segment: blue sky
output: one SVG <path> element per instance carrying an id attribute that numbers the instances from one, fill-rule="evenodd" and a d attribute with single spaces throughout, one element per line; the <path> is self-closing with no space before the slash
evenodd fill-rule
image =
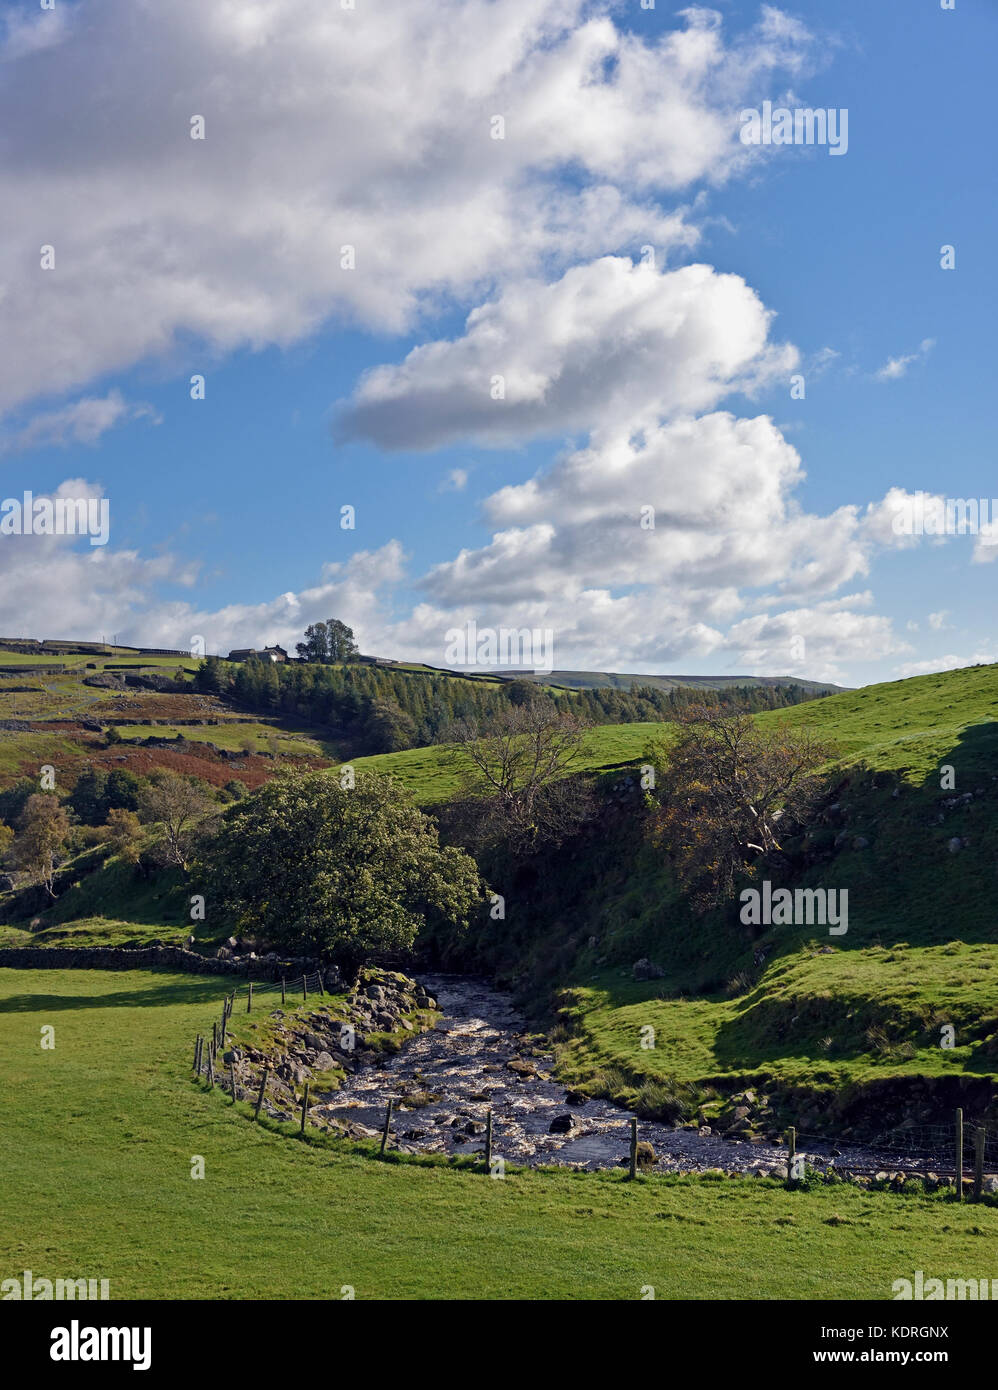
<path id="1" fill-rule="evenodd" d="M 308 620 L 337 615 L 356 627 L 364 649 L 442 663 L 446 630 L 465 621 L 551 630 L 557 666 L 649 671 L 793 673 L 855 684 L 997 656 L 993 548 L 971 537 L 898 542 L 889 525 L 900 494 L 996 498 L 991 338 L 996 208 L 985 150 L 998 11 L 981 0 L 872 0 L 779 7 L 730 3 L 692 10 L 555 0 L 358 2 L 358 13 L 320 19 L 287 0 L 247 5 L 239 22 L 183 0 L 150 6 L 147 25 L 127 20 L 124 0 L 80 1 L 53 14 L 8 4 L 0 102 L 7 107 L 0 309 L 12 368 L 0 405 L 1 495 L 98 492 L 110 499 L 111 541 L 103 554 L 70 537 L 0 536 L 0 631 L 42 637 L 101 634 L 179 647 L 203 633 L 210 650 L 294 639 Z M 849 110 L 849 151 L 742 145 L 738 113 L 765 102 Z M 493 372 L 508 378 L 503 424 L 486 397 Z M 640 507 L 656 507 L 655 536 L 638 529 Z M 38 270 L 38 246 L 56 246 L 55 270 Z M 357 270 L 339 269 L 341 244 L 356 246 Z M 507 138 L 490 140 L 486 122 L 501 111 Z M 191 114 L 205 115 L 206 140 L 190 140 Z M 205 374 L 205 400 L 190 400 L 192 374 Z M 940 269 L 942 245 L 956 247 L 956 269 Z M 791 399 L 790 376 L 804 375 L 806 399 Z M 342 505 L 356 508 L 356 529 L 340 529 Z"/>

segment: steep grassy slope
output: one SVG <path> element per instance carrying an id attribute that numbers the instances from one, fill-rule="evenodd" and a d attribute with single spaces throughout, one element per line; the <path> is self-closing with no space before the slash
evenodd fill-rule
<path id="1" fill-rule="evenodd" d="M 988 664 L 865 687 L 785 710 L 762 713 L 756 717 L 764 725 L 777 721 L 811 728 L 837 745 L 844 761 L 864 760 L 871 768 L 896 772 L 915 785 L 937 776 L 940 765 L 950 763 L 956 767 L 959 791 L 969 789 L 976 775 L 993 775 L 998 768 L 998 666 Z"/>
<path id="2" fill-rule="evenodd" d="M 437 1163 L 383 1163 L 350 1147 L 334 1152 L 291 1141 L 253 1124 L 223 1096 L 194 1086 L 189 1069 L 192 1038 L 214 1019 L 225 981 L 155 972 L 0 971 L 0 1045 L 11 1102 L 0 1108 L 0 1145 L 6 1156 L 0 1261 L 5 1277 L 30 1268 L 37 1277 L 108 1277 L 113 1298 L 340 1299 L 350 1287 L 358 1299 L 639 1299 L 650 1284 L 657 1298 L 890 1299 L 892 1281 L 917 1269 L 977 1275 L 998 1237 L 998 1209 L 985 1205 L 960 1208 L 937 1197 L 873 1194 L 845 1185 L 788 1193 L 766 1180 L 716 1182 L 650 1176 L 628 1184 L 619 1173 L 509 1172 L 503 1181 Z M 55 1026 L 54 1050 L 39 1047 L 42 1026 Z M 194 1156 L 204 1159 L 204 1178 L 191 1178 Z"/>
<path id="3" fill-rule="evenodd" d="M 57 657 L 65 671 L 53 667 L 51 657 L 35 657 L 0 651 L 0 725 L 0 783 L 0 791 L 23 778 L 35 779 L 44 763 L 55 767 L 58 787 L 71 788 L 80 772 L 92 765 L 108 771 L 123 767 L 140 776 L 161 768 L 196 775 L 219 787 L 235 777 L 253 788 L 272 775 L 278 759 L 299 760 L 323 767 L 341 751 L 319 731 L 277 714 L 250 718 L 216 696 L 195 690 L 191 677 L 199 662 L 190 658 L 151 658 L 127 661 L 119 654 Z M 119 676 L 126 673 L 172 678 L 183 671 L 185 685 L 180 689 L 157 690 L 140 686 L 104 687 L 84 684 L 86 679 L 107 674 Z M 145 744 L 148 739 L 176 739 L 183 736 L 174 748 Z M 12 673 L 10 668 L 24 662 L 31 670 Z M 118 740 L 109 744 L 106 731 L 113 729 Z"/>

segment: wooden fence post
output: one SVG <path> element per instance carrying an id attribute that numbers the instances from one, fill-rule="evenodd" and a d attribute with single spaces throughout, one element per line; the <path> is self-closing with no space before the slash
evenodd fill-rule
<path id="1" fill-rule="evenodd" d="M 797 1135 L 796 1128 L 792 1126 L 787 1130 L 788 1150 L 788 1155 L 787 1176 L 786 1185 L 789 1190 L 794 1180 L 793 1175 L 796 1159 L 796 1139 Z"/>
<path id="2" fill-rule="evenodd" d="M 321 968 L 317 973 L 319 993 L 321 997 L 325 996 L 324 986 Z"/>
<path id="3" fill-rule="evenodd" d="M 302 980 L 303 997 L 303 1001 L 307 1000 L 307 976 L 303 975 Z"/>
<path id="4" fill-rule="evenodd" d="M 203 1053 L 203 1040 L 202 1035 L 198 1034 L 196 1044 L 196 1052 L 195 1069 L 199 1079 L 202 1071 Z"/>
<path id="5" fill-rule="evenodd" d="M 235 1104 L 237 1099 L 235 1071 L 235 1065 L 234 1061 L 230 1061 L 230 1080 L 232 1099 L 233 1104 Z"/>
<path id="6" fill-rule="evenodd" d="M 963 1108 L 957 1108 L 955 1114 L 955 1154 L 956 1176 L 956 1201 L 963 1201 Z"/>
<path id="7" fill-rule="evenodd" d="M 629 1167 L 629 1180 L 634 1180 L 637 1175 L 637 1120 L 635 1116 L 630 1122 L 630 1144 Z"/>
<path id="8" fill-rule="evenodd" d="M 194 1057 L 191 1068 L 198 1072 L 199 1067 L 200 1047 L 200 1035 L 196 1035 L 196 1039 L 194 1053 Z"/>
<path id="9" fill-rule="evenodd" d="M 974 1134 L 974 1149 L 975 1153 L 974 1170 L 974 1201 L 980 1200 L 983 1194 L 984 1160 L 985 1152 L 986 1130 L 979 1125 Z"/>
<path id="10" fill-rule="evenodd" d="M 304 1135 L 306 1123 L 309 1095 L 309 1083 L 305 1082 L 304 1097 L 303 1095 L 300 1129 L 300 1134 Z"/>
<path id="11" fill-rule="evenodd" d="M 212 1029 L 212 1042 L 211 1046 L 212 1054 L 212 1058 L 216 1054 L 218 1042 L 217 1029 L 217 1025 L 213 1020 Z"/>
<path id="12" fill-rule="evenodd" d="M 265 1066 L 262 1078 L 254 1114 L 254 1119 L 258 1119 L 265 1095 L 266 1086 L 268 1081 L 270 1068 Z"/>
<path id="13" fill-rule="evenodd" d="M 251 1011 L 252 1004 L 253 988 L 252 981 L 248 981 L 247 1012 Z"/>
<path id="14" fill-rule="evenodd" d="M 386 1117 L 382 1135 L 379 1153 L 384 1154 L 389 1134 L 392 1116 L 393 1106 L 393 1099 L 389 1098 L 387 1104 Z"/>
<path id="15" fill-rule="evenodd" d="M 492 1149 L 492 1110 L 489 1109 L 486 1116 L 485 1153 L 485 1168 L 487 1173 L 491 1171 Z"/>
<path id="16" fill-rule="evenodd" d="M 215 1078 L 212 1053 L 209 1051 L 208 1064 L 208 1074 L 210 1086 L 210 1089 L 214 1089 L 215 1085 Z"/>
<path id="17" fill-rule="evenodd" d="M 282 1006 L 286 1005 L 286 979 L 282 975 L 281 982 L 281 986 Z"/>

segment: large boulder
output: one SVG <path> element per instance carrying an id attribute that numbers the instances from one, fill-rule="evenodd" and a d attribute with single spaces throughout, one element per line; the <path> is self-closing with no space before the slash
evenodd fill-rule
<path id="1" fill-rule="evenodd" d="M 553 1134 L 572 1134 L 578 1129 L 580 1123 L 577 1117 L 570 1113 L 565 1113 L 554 1118 L 549 1125 L 549 1132 Z"/>
<path id="2" fill-rule="evenodd" d="M 635 962 L 632 968 L 632 976 L 635 981 L 646 981 L 663 978 L 665 973 L 661 966 L 647 958 L 642 958 Z"/>

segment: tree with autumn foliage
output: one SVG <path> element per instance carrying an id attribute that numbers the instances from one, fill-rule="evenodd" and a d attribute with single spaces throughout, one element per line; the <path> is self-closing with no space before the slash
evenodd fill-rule
<path id="1" fill-rule="evenodd" d="M 36 793 L 28 798 L 18 822 L 18 831 L 7 853 L 14 867 L 24 873 L 31 882 L 40 883 L 52 899 L 56 896 L 54 885 L 56 870 L 65 855 L 70 826 L 68 813 L 55 795 Z"/>
<path id="2" fill-rule="evenodd" d="M 705 706 L 692 706 L 677 717 L 678 735 L 662 752 L 667 768 L 660 782 L 662 810 L 659 826 L 682 885 L 694 903 L 704 911 L 731 897 L 737 877 L 754 872 L 760 862 L 778 861 L 786 832 L 807 821 L 825 786 L 818 770 L 832 758 L 834 750 L 806 728 L 781 724 L 760 725 L 748 714 L 725 714 L 720 708 Z"/>

